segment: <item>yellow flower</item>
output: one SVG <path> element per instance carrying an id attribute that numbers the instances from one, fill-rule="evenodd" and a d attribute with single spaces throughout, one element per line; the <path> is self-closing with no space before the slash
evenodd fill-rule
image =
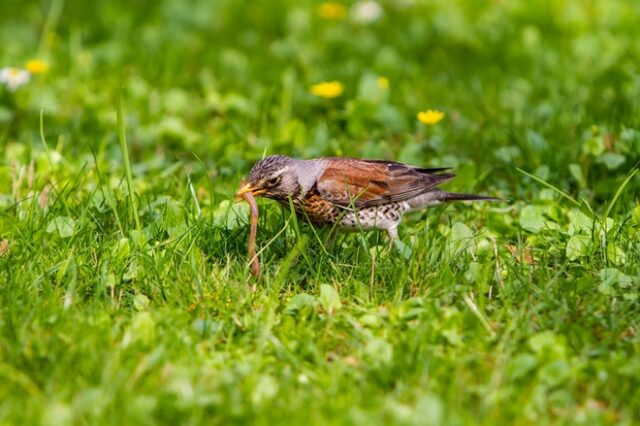
<path id="1" fill-rule="evenodd" d="M 347 14 L 347 10 L 345 6 L 339 3 L 335 2 L 325 2 L 320 4 L 318 8 L 318 14 L 321 18 L 329 20 L 341 20 L 345 18 Z"/>
<path id="2" fill-rule="evenodd" d="M 428 110 L 426 111 L 422 111 L 417 114 L 417 117 L 420 122 L 426 125 L 433 125 L 437 123 L 443 119 L 446 113 L 436 110 Z"/>
<path id="3" fill-rule="evenodd" d="M 389 85 L 389 81 L 388 78 L 384 77 L 380 77 L 377 79 L 377 83 L 380 89 L 388 89 Z"/>
<path id="4" fill-rule="evenodd" d="M 323 82 L 313 85 L 310 89 L 311 93 L 317 96 L 329 99 L 338 97 L 343 93 L 344 87 L 340 82 L 336 81 L 332 81 L 328 82 Z"/>
<path id="5" fill-rule="evenodd" d="M 49 64 L 46 62 L 42 60 L 37 59 L 33 59 L 26 62 L 25 67 L 31 74 L 41 74 L 47 72 L 49 69 Z"/>

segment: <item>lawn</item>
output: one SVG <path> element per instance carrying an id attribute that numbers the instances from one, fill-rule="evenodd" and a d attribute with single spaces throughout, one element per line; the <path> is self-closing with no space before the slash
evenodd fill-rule
<path id="1" fill-rule="evenodd" d="M 0 200 L 0 425 L 133 424 L 487 424 L 640 424 L 640 172 L 640 3 L 634 0 L 439 1 L 406 0 L 329 3 L 287 0 L 138 0 L 3 0 L 0 22 L 0 67 L 24 67 L 0 75 Z M 409 216 L 400 228 L 401 245 L 390 250 L 382 232 L 343 234 L 331 250 L 323 248 L 328 231 L 313 229 L 274 202 L 260 199 L 259 247 L 263 272 L 259 281 L 251 277 L 247 258 L 248 206 L 233 203 L 233 194 L 256 160 L 275 153 L 298 157 L 345 156 L 392 159 L 426 167 L 452 166 L 457 176 L 445 189 L 499 196 L 509 202 L 448 204 Z M 425 119 L 427 109 L 445 113 L 443 119 Z"/>

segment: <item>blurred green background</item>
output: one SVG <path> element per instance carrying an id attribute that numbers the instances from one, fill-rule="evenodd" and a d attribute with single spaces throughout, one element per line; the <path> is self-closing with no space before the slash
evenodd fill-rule
<path id="1" fill-rule="evenodd" d="M 382 3 L 378 18 L 364 23 L 351 3 L 336 18 L 322 18 L 318 3 L 277 1 L 243 3 L 232 1 L 163 1 L 137 2 L 97 1 L 91 4 L 60 0 L 56 2 L 5 1 L 1 20 L 2 64 L 19 66 L 34 57 L 50 62 L 50 71 L 2 103 L 2 145 L 12 160 L 10 143 L 38 147 L 38 114 L 45 110 L 45 131 L 50 139 L 65 138 L 67 155 L 86 154 L 90 149 L 115 147 L 115 104 L 124 86 L 134 160 L 141 161 L 156 153 L 192 160 L 191 152 L 225 176 L 244 171 L 265 152 L 302 156 L 345 155 L 394 158 L 421 164 L 465 164 L 494 174 L 491 182 L 520 198 L 528 195 L 518 187 L 515 166 L 535 170 L 564 188 L 591 190 L 585 195 L 605 197 L 639 157 L 637 101 L 640 97 L 639 52 L 636 30 L 639 6 L 636 1 L 436 2 L 405 1 Z M 310 85 L 335 79 L 346 87 L 342 97 L 328 101 L 309 94 Z M 434 129 L 423 129 L 416 120 L 416 113 L 429 107 L 444 110 L 448 119 Z M 378 76 L 389 80 L 388 89 L 376 87 Z M 570 172 L 571 163 L 580 167 L 580 173 Z"/>

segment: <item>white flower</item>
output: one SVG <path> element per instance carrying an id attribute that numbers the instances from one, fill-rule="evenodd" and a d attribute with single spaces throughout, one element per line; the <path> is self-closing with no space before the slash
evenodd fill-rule
<path id="1" fill-rule="evenodd" d="M 0 70 L 0 84 L 5 84 L 9 90 L 14 91 L 29 82 L 31 75 L 27 70 L 20 69 L 12 67 L 6 67 L 1 69 Z"/>
<path id="2" fill-rule="evenodd" d="M 377 21 L 381 17 L 383 13 L 383 9 L 380 4 L 376 1 L 372 0 L 364 0 L 356 3 L 352 6 L 351 11 L 352 16 L 355 22 L 366 24 L 371 23 Z"/>

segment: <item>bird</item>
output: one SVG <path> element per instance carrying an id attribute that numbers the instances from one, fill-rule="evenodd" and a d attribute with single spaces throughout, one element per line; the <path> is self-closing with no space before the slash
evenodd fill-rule
<path id="1" fill-rule="evenodd" d="M 280 155 L 270 155 L 257 162 L 251 169 L 247 183 L 236 194 L 236 199 L 240 199 L 249 192 L 256 196 L 275 200 L 286 207 L 293 206 L 297 215 L 317 227 L 329 227 L 333 230 L 352 231 L 385 230 L 388 236 L 390 247 L 398 237 L 398 227 L 405 213 L 424 209 L 444 202 L 459 201 L 501 201 L 501 198 L 474 194 L 447 192 L 437 187 L 455 177 L 448 167 L 428 168 L 414 166 L 395 161 L 344 157 L 324 157 L 306 160 Z M 332 231 L 330 239 L 336 235 Z"/>

